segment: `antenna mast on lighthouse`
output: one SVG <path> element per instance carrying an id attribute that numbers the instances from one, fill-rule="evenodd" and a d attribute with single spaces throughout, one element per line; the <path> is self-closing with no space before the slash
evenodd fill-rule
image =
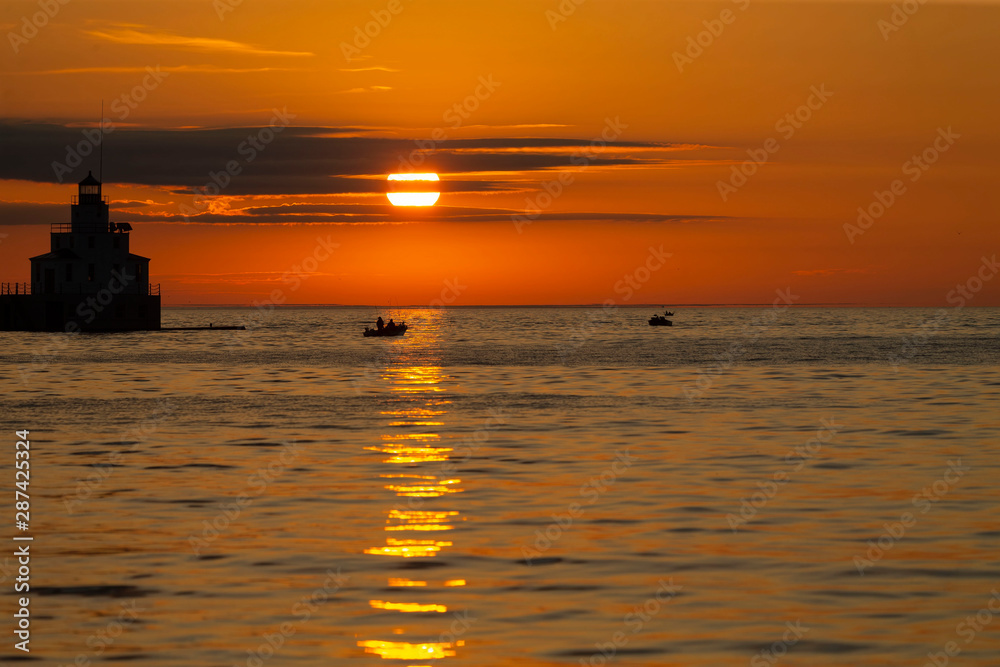
<path id="1" fill-rule="evenodd" d="M 99 179 L 103 184 L 103 144 L 104 136 L 103 127 L 104 123 L 103 110 L 103 98 L 102 100 L 101 115 L 99 123 L 100 131 L 99 161 Z"/>

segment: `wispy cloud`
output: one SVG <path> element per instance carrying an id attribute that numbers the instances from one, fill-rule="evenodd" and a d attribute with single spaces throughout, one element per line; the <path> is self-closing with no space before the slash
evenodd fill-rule
<path id="1" fill-rule="evenodd" d="M 84 31 L 90 36 L 114 43 L 149 46 L 160 46 L 203 51 L 260 55 L 292 56 L 296 57 L 316 55 L 309 52 L 284 51 L 266 49 L 245 43 L 222 39 L 188 36 L 138 29 L 132 26 L 117 26 L 112 28 Z"/>
<path id="2" fill-rule="evenodd" d="M 375 71 L 390 72 L 398 72 L 401 70 L 380 66 L 370 66 L 372 67 L 348 68 L 339 69 L 339 71 L 344 72 L 352 72 L 350 73 L 359 72 Z"/>
<path id="3" fill-rule="evenodd" d="M 865 269 L 845 269 L 838 268 L 834 269 L 823 269 L 801 270 L 793 271 L 793 275 L 804 276 L 830 276 L 840 274 L 861 274 L 869 272 Z"/>
<path id="4" fill-rule="evenodd" d="M 454 153 L 476 154 L 481 153 L 489 154 L 508 153 L 525 153 L 542 154 L 547 153 L 564 154 L 573 143 L 560 144 L 557 139 L 553 144 L 542 146 L 537 145 L 525 146 L 462 146 L 450 149 Z M 605 154 L 618 153 L 630 154 L 637 152 L 666 152 L 689 151 L 715 148 L 709 145 L 695 144 L 672 144 L 651 142 L 646 144 L 630 143 L 621 143 L 608 145 L 601 152 Z"/>
<path id="5" fill-rule="evenodd" d="M 91 74 L 122 73 L 143 73 L 147 71 L 146 67 L 132 66 L 107 66 L 102 67 L 67 68 L 61 69 L 0 72 L 0 76 Z M 247 68 L 230 68 L 207 65 L 180 65 L 178 66 L 160 66 L 158 70 L 173 73 L 235 74 L 244 73 L 307 71 L 302 68 L 287 68 L 269 67 Z"/>
<path id="6" fill-rule="evenodd" d="M 540 128 L 565 128 L 574 127 L 573 125 L 549 123 L 536 123 L 532 124 L 482 125 L 471 125 L 465 126 L 471 128 L 509 128 L 520 129 L 525 128 L 529 129 Z"/>
<path id="7" fill-rule="evenodd" d="M 187 215 L 178 212 L 173 204 L 151 203 L 124 200 L 113 202 L 117 220 L 135 223 L 238 225 L 307 225 L 312 224 L 355 225 L 406 224 L 417 222 L 434 222 L 464 224 L 510 222 L 511 216 L 522 213 L 516 209 L 439 206 L 428 209 L 402 211 L 389 205 L 380 193 L 376 203 L 311 203 L 308 196 L 298 202 L 229 208 L 230 201 L 213 210 Z M 544 212 L 534 219 L 534 223 L 557 222 L 587 222 L 640 223 L 668 225 L 712 225 L 741 222 L 737 217 L 647 213 L 611 213 L 587 211 Z M 33 203 L 0 201 L 0 228 L 8 224 L 29 225 L 47 225 L 65 211 L 65 203 Z"/>
<path id="8" fill-rule="evenodd" d="M 268 225 L 272 224 L 299 225 L 315 224 L 360 225 L 430 222 L 474 224 L 479 223 L 509 223 L 512 215 L 523 213 L 514 209 L 437 206 L 423 210 L 408 209 L 403 211 L 386 204 L 286 204 L 223 210 L 189 215 L 161 210 L 157 211 L 121 210 L 117 217 L 136 223 L 243 225 Z M 532 222 L 596 222 L 666 224 L 674 225 L 731 223 L 739 220 L 731 217 L 640 213 L 612 213 L 581 211 L 548 212 L 538 215 Z"/>
<path id="9" fill-rule="evenodd" d="M 269 272 L 212 273 L 164 274 L 159 274 L 158 279 L 183 284 L 218 284 L 222 283 L 234 285 L 250 285 L 262 283 L 271 283 L 280 281 L 282 277 L 287 275 L 286 271 Z M 325 276 L 335 276 L 339 274 L 317 271 L 309 274 L 314 277 Z"/>
<path id="10" fill-rule="evenodd" d="M 393 88 L 386 86 L 372 86 L 368 87 L 360 87 L 338 91 L 334 94 L 356 94 L 374 92 L 383 92 L 391 90 Z"/>

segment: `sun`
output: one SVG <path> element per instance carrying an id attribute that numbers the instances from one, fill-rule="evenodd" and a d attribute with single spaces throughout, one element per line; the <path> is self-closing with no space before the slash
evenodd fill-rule
<path id="1" fill-rule="evenodd" d="M 426 207 L 433 206 L 438 200 L 441 192 L 413 191 L 391 191 L 386 194 L 390 202 L 395 206 Z M 389 182 L 436 182 L 440 180 L 436 173 L 409 173 L 405 174 L 391 174 L 387 177 Z"/>

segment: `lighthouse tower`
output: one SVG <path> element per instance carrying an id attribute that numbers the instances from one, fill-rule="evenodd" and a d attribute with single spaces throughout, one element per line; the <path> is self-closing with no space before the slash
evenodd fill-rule
<path id="1" fill-rule="evenodd" d="M 71 209 L 71 222 L 67 224 L 58 223 L 51 225 L 51 252 L 31 258 L 32 294 L 59 294 L 96 295 L 105 290 L 113 294 L 149 295 L 149 258 L 129 253 L 129 233 L 132 227 L 127 223 L 111 223 L 108 199 L 102 195 L 102 184 L 90 173 L 79 184 L 78 195 L 74 197 Z"/>
<path id="2" fill-rule="evenodd" d="M 90 173 L 79 184 L 78 194 L 73 198 L 69 223 L 53 223 L 50 230 L 50 252 L 30 258 L 31 276 L 30 290 L 4 285 L 0 322 L 0 329 L 87 331 L 121 331 L 160 329 L 160 288 L 149 284 L 149 259 L 129 252 L 130 223 L 111 223 L 108 198 L 102 195 L 102 184 Z"/>

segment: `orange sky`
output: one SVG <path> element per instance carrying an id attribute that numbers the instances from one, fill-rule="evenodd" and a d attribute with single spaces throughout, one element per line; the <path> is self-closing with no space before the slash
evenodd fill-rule
<path id="1" fill-rule="evenodd" d="M 71 171 L 57 166 L 98 117 L 102 98 L 113 131 L 105 137 L 105 192 L 114 199 L 112 220 L 133 223 L 132 250 L 152 258 L 151 281 L 161 283 L 165 303 L 249 303 L 278 289 L 289 303 L 429 304 L 457 280 L 456 304 L 579 303 L 762 303 L 789 285 L 803 302 L 944 305 L 946 294 L 1000 249 L 996 195 L 1000 80 L 999 7 L 993 3 L 928 2 L 903 22 L 888 3 L 816 2 L 586 0 L 565 16 L 559 0 L 242 1 L 112 2 L 51 0 L 60 9 L 36 31 L 27 25 L 40 10 L 37 2 L 5 2 L 0 17 L 0 147 L 0 281 L 28 280 L 28 257 L 48 249 L 48 222 L 67 222 L 73 185 L 97 165 L 92 153 Z M 386 174 L 396 170 L 439 171 L 443 195 L 433 210 L 391 209 L 382 193 Z M 867 230 L 844 231 L 897 178 L 902 193 Z M 244 140 L 275 121 L 274 109 L 287 113 L 280 130 L 248 163 Z M 195 196 L 231 160 L 241 169 L 220 193 L 195 206 Z M 651 246 L 671 256 L 626 298 L 624 276 L 643 277 Z M 319 238 L 338 247 L 310 273 L 291 278 L 317 250 Z M 731 179 L 734 166 L 772 151 L 743 185 Z M 1000 305 L 1000 280 L 988 281 L 971 305 Z M 512 220 L 540 199 L 546 204 L 529 226 Z M 417 149 L 421 139 L 426 162 L 403 169 L 399 159 Z M 354 37 L 377 17 L 385 23 L 368 42 Z M 590 141 L 604 132 L 618 143 L 586 153 Z M 927 149 L 936 161 L 924 171 L 910 160 Z M 546 184 L 559 195 L 546 201 Z"/>

